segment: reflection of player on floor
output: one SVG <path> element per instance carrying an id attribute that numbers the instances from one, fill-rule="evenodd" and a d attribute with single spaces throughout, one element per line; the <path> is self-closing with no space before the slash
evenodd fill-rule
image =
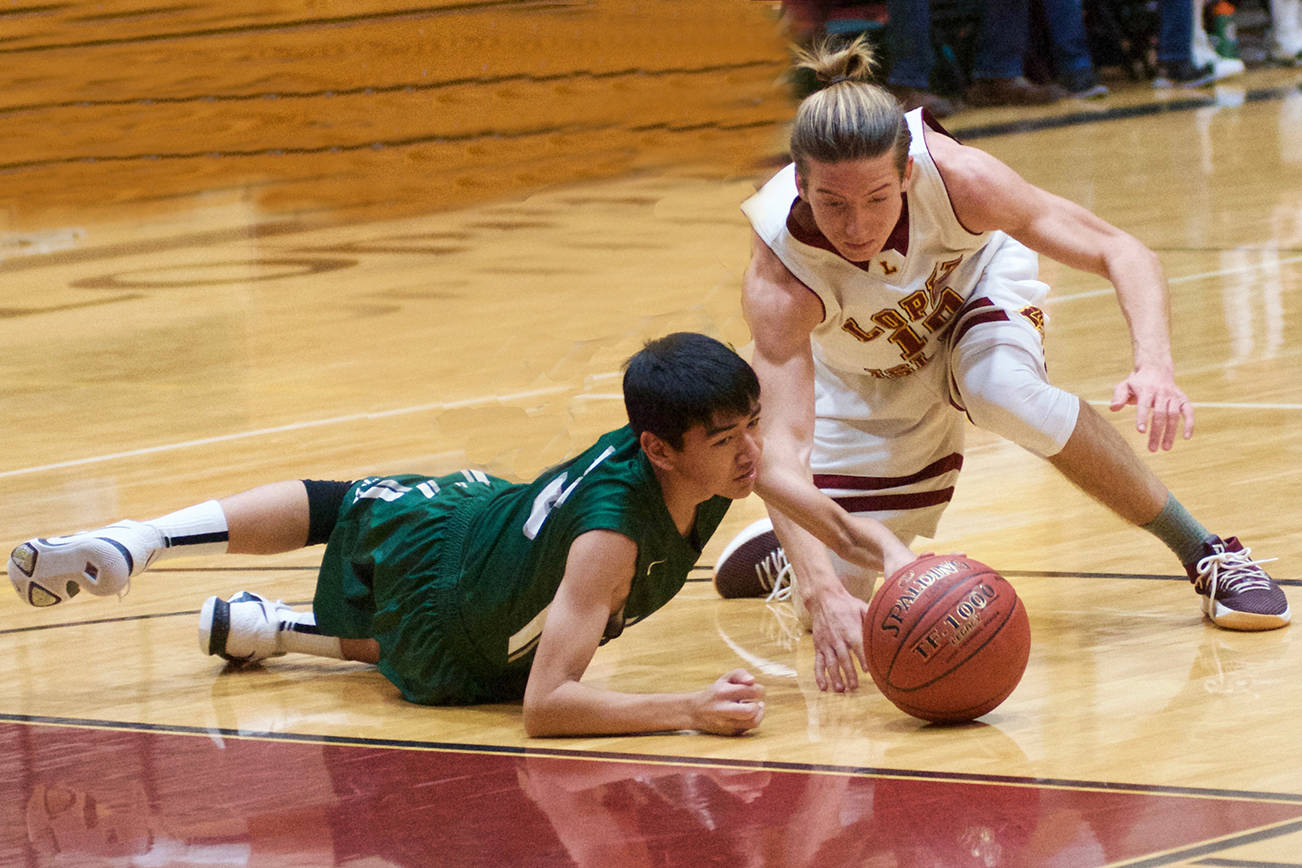
<path id="1" fill-rule="evenodd" d="M 353 482 L 285 481 L 188 508 L 148 523 L 128 522 L 63 538 L 29 540 L 14 549 L 7 568 L 19 595 L 34 605 L 50 605 L 83 589 L 98 595 L 118 594 L 159 556 L 221 552 L 269 554 L 327 542 L 311 614 L 243 592 L 204 603 L 199 631 L 203 650 L 241 664 L 292 651 L 374 663 L 413 702 L 447 705 L 524 699 L 525 727 L 533 735 L 690 729 L 736 734 L 757 726 L 763 715 L 763 688 L 745 670 L 735 670 L 695 693 L 637 695 L 592 688 L 579 681 L 599 645 L 665 604 L 677 593 L 733 499 L 749 496 L 760 455 L 758 383 L 751 368 L 732 350 L 704 335 L 678 334 L 649 343 L 625 367 L 624 392 L 630 425 L 604 435 L 584 452 L 528 484 L 514 485 L 472 470 L 437 478 L 401 475 Z M 793 515 L 834 516 L 818 534 L 847 557 L 871 566 L 896 568 L 913 555 L 876 521 L 852 518 L 808 485 L 783 504 Z"/>
<path id="2" fill-rule="evenodd" d="M 818 49 L 803 59 L 827 86 L 801 102 L 791 139 L 791 164 L 742 206 L 755 230 L 752 260 L 744 278 L 743 305 L 756 344 L 753 362 L 768 399 L 765 460 L 758 485 L 799 582 L 797 598 L 807 610 L 816 648 L 815 674 L 820 687 L 856 688 L 855 658 L 863 665 L 861 620 L 873 582 L 859 570 L 837 563 L 774 506 L 774 494 L 809 478 L 849 510 L 880 518 L 906 541 L 933 534 L 961 466 L 964 416 L 1046 458 L 1068 478 L 1125 519 L 1154 533 L 1179 556 L 1215 624 L 1233 629 L 1268 629 L 1289 623 L 1285 594 L 1234 539 L 1223 541 L 1197 523 L 1106 421 L 1083 401 L 1046 381 L 1039 304 L 1049 288 L 1038 280 L 1035 251 L 1111 280 L 1133 337 L 1134 368 L 1114 390 L 1112 410 L 1133 404 L 1150 450 L 1170 449 L 1179 431 L 1192 436 L 1193 409 L 1173 378 L 1166 283 L 1156 256 L 1139 241 L 1072 203 L 1032 186 L 999 161 L 981 151 L 960 145 L 917 111 L 905 114 L 886 90 L 866 82 L 873 58 L 862 40 L 840 50 Z"/>

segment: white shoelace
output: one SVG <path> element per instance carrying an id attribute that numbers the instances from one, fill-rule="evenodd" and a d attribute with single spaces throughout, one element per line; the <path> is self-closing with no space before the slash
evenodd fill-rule
<path id="1" fill-rule="evenodd" d="M 784 601 L 790 598 L 792 590 L 792 568 L 782 548 L 777 548 L 758 563 L 755 568 L 762 584 L 770 587 L 770 592 L 765 602 L 775 602 Z"/>
<path id="2" fill-rule="evenodd" d="M 1200 592 L 1206 589 L 1209 599 L 1216 599 L 1216 592 L 1221 587 L 1236 593 L 1252 590 L 1270 590 L 1272 583 L 1268 576 L 1259 569 L 1260 565 L 1278 560 L 1274 558 L 1255 560 L 1250 559 L 1250 549 L 1244 547 L 1243 551 L 1218 553 L 1202 557 L 1195 566 L 1199 577 L 1196 587 Z"/>

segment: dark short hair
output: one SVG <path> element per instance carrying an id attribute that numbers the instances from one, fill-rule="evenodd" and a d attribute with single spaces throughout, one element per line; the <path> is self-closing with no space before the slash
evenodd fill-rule
<path id="1" fill-rule="evenodd" d="M 758 400 L 760 389 L 758 379 L 749 364 L 728 346 L 706 335 L 688 332 L 678 332 L 650 341 L 625 363 L 623 385 L 625 405 L 630 425 L 636 435 L 649 430 L 678 450 L 682 447 L 684 433 L 695 424 L 710 426 L 719 412 L 749 415 Z"/>

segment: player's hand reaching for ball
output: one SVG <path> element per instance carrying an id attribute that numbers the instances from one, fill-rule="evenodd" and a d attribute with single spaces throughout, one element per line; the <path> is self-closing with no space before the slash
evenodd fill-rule
<path id="1" fill-rule="evenodd" d="M 863 623 L 869 605 L 843 590 L 838 593 L 827 595 L 813 604 L 808 604 L 812 622 L 811 626 L 815 650 L 815 679 L 819 689 L 840 692 L 857 689 L 859 683 L 857 665 L 867 672 L 867 665 L 863 640 Z"/>
<path id="2" fill-rule="evenodd" d="M 739 735 L 758 726 L 764 715 L 764 689 L 749 672 L 743 669 L 736 669 L 723 676 L 697 694 L 698 702 L 694 714 L 695 722 L 693 729 L 704 732 L 727 735 Z"/>

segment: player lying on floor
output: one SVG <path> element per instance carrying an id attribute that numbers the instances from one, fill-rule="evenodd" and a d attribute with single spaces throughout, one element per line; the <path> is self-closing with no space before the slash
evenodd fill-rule
<path id="1" fill-rule="evenodd" d="M 310 614 L 247 592 L 205 601 L 200 614 L 200 649 L 241 665 L 292 651 L 372 663 L 412 702 L 443 705 L 523 700 L 525 729 L 531 736 L 686 730 L 738 735 L 761 723 L 764 689 L 746 670 L 734 670 L 698 692 L 627 695 L 580 682 L 598 646 L 668 602 L 678 591 L 732 501 L 752 493 L 761 452 L 759 385 L 752 368 L 732 350 L 707 336 L 681 332 L 649 343 L 625 365 L 624 394 L 629 423 L 528 484 L 511 484 L 473 469 L 435 478 L 407 474 L 349 482 L 284 481 L 190 507 L 147 523 L 128 521 L 71 536 L 30 540 L 14 548 L 7 569 L 18 593 L 31 605 L 53 605 L 83 589 L 95 595 L 123 594 L 133 578 L 162 556 L 217 553 L 270 554 L 326 543 Z M 820 539 L 852 561 L 891 573 L 914 558 L 880 523 L 848 516 L 810 485 L 782 504 L 789 514 L 801 516 Z"/>

